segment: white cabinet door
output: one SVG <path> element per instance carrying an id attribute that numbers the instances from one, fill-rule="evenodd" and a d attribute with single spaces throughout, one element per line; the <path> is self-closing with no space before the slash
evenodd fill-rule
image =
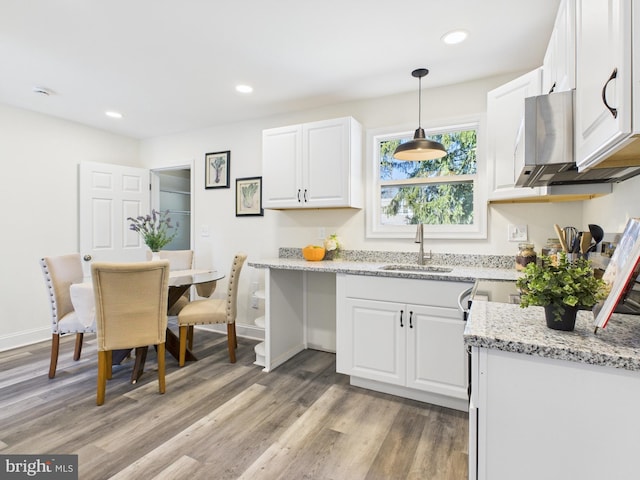
<path id="1" fill-rule="evenodd" d="M 303 126 L 304 149 L 303 162 L 305 169 L 303 173 L 303 193 L 305 205 L 311 207 L 317 207 L 340 206 L 348 203 L 349 184 L 350 180 L 349 172 L 350 154 L 350 133 L 348 119 L 339 119 L 307 124 Z"/>
<path id="2" fill-rule="evenodd" d="M 576 162 L 580 170 L 592 167 L 604 159 L 628 137 L 631 131 L 631 67 L 631 0 L 577 0 L 576 75 L 575 134 Z"/>
<path id="3" fill-rule="evenodd" d="M 553 30 L 545 55 L 543 65 L 543 76 L 542 93 L 566 91 L 575 88 L 575 0 L 563 0 L 560 4 Z"/>
<path id="4" fill-rule="evenodd" d="M 489 181 L 489 200 L 496 200 L 537 196 L 541 193 L 539 188 L 516 188 L 515 183 L 524 164 L 524 99 L 541 93 L 542 68 L 538 68 L 487 93 L 487 162 Z"/>
<path id="5" fill-rule="evenodd" d="M 265 208 L 296 208 L 302 205 L 302 125 L 291 126 L 271 129 L 263 131 L 263 204 Z"/>
<path id="6" fill-rule="evenodd" d="M 407 354 L 407 386 L 413 388 L 463 399 L 467 398 L 468 368 L 468 359 L 465 349 L 463 335 L 465 325 L 460 310 L 453 308 L 449 308 L 408 305 Z"/>
<path id="7" fill-rule="evenodd" d="M 349 298 L 344 302 L 346 314 L 338 326 L 338 333 L 342 338 L 338 345 L 338 354 L 341 358 L 338 367 L 337 372 L 396 385 L 404 385 L 406 376 L 405 355 L 405 347 L 406 313 L 403 304 Z"/>

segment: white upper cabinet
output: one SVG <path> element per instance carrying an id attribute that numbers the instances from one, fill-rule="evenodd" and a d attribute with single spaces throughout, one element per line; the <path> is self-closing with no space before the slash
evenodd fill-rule
<path id="1" fill-rule="evenodd" d="M 362 126 L 350 116 L 336 119 L 263 130 L 263 208 L 278 209 L 325 208 L 353 207 L 362 209 Z"/>
<path id="2" fill-rule="evenodd" d="M 537 196 L 541 194 L 540 188 L 516 188 L 515 183 L 524 164 L 524 98 L 541 94 L 542 68 L 538 68 L 487 93 L 487 161 L 489 184 L 489 200 L 497 200 Z"/>
<path id="3" fill-rule="evenodd" d="M 576 81 L 575 128 L 576 162 L 580 170 L 592 167 L 600 163 L 627 143 L 633 133 L 632 124 L 632 68 L 639 69 L 638 65 L 632 65 L 632 15 L 631 0 L 577 0 L 576 11 Z M 639 76 L 635 74 L 634 90 L 639 94 L 638 80 Z M 638 8 L 634 8 L 635 23 L 639 20 Z M 640 41 L 635 38 L 636 47 L 640 45 Z"/>
<path id="4" fill-rule="evenodd" d="M 553 30 L 544 58 L 543 67 L 542 93 L 547 93 L 565 91 L 575 88 L 575 55 L 576 33 L 576 19 L 575 14 L 576 0 L 563 0 L 560 4 Z"/>

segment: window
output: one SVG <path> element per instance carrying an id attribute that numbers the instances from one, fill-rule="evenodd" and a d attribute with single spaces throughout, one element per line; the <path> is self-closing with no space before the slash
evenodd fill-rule
<path id="1" fill-rule="evenodd" d="M 413 139 L 413 131 L 397 133 L 382 132 L 370 135 L 370 169 L 367 173 L 371 181 L 366 183 L 372 187 L 368 194 L 367 236 L 374 238 L 406 238 L 415 234 L 416 224 L 425 223 L 425 235 L 431 238 L 486 238 L 486 212 L 485 197 L 480 187 L 479 176 L 484 170 L 477 160 L 478 121 L 428 130 L 427 138 L 443 143 L 448 154 L 440 159 L 416 162 L 397 161 L 392 157 L 397 145 Z"/>

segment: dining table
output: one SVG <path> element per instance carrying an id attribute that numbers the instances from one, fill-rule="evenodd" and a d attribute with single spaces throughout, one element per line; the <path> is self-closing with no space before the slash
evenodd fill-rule
<path id="1" fill-rule="evenodd" d="M 168 289 L 168 301 L 167 305 L 168 311 L 192 285 L 218 281 L 226 276 L 217 270 L 191 269 L 188 270 L 174 270 L 169 272 Z M 86 281 L 81 283 L 71 284 L 70 289 L 70 298 L 79 320 L 86 326 L 95 325 L 95 300 L 92 281 Z M 136 356 L 131 378 L 131 383 L 136 384 L 143 372 L 148 346 L 143 346 L 136 349 Z M 175 359 L 179 361 L 179 337 L 170 329 L 168 324 L 166 332 L 165 348 Z M 112 365 L 117 365 L 130 355 L 131 349 L 114 351 L 112 355 Z M 187 347 L 185 360 L 194 362 L 198 357 Z"/>

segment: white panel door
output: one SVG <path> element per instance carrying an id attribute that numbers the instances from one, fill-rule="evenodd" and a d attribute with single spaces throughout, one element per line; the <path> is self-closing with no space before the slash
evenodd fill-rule
<path id="1" fill-rule="evenodd" d="M 90 264 L 92 260 L 105 261 L 120 261 L 125 262 L 145 260 L 147 248 L 139 234 L 129 229 L 128 217 L 150 214 L 150 170 L 109 164 L 86 162 L 79 165 L 79 235 L 80 253 L 84 260 L 83 265 L 85 277 L 90 276 Z"/>

